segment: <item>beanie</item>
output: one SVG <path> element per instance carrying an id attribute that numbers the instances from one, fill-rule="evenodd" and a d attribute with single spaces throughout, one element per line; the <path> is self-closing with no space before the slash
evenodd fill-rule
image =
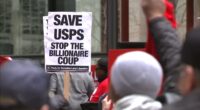
<path id="1" fill-rule="evenodd" d="M 156 97 L 161 87 L 163 74 L 162 73 L 162 69 L 160 65 L 156 59 L 149 54 L 148 54 L 144 52 L 136 51 L 134 52 L 129 52 L 119 56 L 112 67 L 111 74 L 111 83 L 113 88 L 115 92 L 119 97 L 123 97 L 129 95 L 136 94 L 150 96 L 148 97 L 154 98 Z"/>

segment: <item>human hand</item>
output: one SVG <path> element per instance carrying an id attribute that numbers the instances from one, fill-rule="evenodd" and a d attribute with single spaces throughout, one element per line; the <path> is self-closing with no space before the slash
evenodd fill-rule
<path id="1" fill-rule="evenodd" d="M 112 103 L 112 102 L 108 97 L 107 95 L 102 101 L 102 110 L 109 110 Z"/>
<path id="2" fill-rule="evenodd" d="M 165 13 L 165 7 L 166 9 L 164 2 L 164 0 L 141 0 L 141 5 L 143 9 L 143 11 L 147 19 L 151 21 L 151 20 L 159 17 L 163 17 L 164 11 Z"/>

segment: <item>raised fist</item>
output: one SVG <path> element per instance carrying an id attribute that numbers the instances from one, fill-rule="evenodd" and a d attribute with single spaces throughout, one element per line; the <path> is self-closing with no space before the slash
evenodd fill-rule
<path id="1" fill-rule="evenodd" d="M 143 9 L 143 11 L 148 20 L 151 20 L 158 17 L 162 17 L 165 11 L 165 7 L 164 0 L 141 0 L 141 5 Z"/>

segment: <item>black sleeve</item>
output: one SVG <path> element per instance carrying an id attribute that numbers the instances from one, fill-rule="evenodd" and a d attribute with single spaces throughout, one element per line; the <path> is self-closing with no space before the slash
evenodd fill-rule
<path id="1" fill-rule="evenodd" d="M 166 85 L 163 86 L 167 87 L 164 89 L 170 89 L 175 87 L 177 83 L 177 79 L 178 79 L 180 73 L 181 73 L 180 69 L 181 63 L 180 56 L 181 44 L 178 38 L 178 36 L 175 29 L 173 28 L 172 27 L 170 23 L 164 18 L 157 18 L 153 20 L 151 20 L 149 26 L 150 26 L 150 30 L 153 35 L 154 40 L 155 40 L 156 49 L 160 57 L 160 62 L 163 68 L 166 80 Z"/>

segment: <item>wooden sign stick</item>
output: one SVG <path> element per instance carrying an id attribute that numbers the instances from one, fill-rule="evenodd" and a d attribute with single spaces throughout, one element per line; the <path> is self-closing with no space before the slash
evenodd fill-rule
<path id="1" fill-rule="evenodd" d="M 63 95 L 64 93 L 64 98 L 67 100 L 69 100 L 70 92 L 70 82 L 71 78 L 70 77 L 70 73 L 67 71 L 65 71 L 64 74 L 64 89 L 63 93 L 64 91 Z"/>

